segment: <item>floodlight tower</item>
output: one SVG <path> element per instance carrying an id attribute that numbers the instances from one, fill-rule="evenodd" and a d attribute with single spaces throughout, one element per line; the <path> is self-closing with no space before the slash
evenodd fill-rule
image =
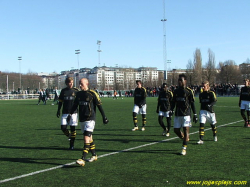
<path id="1" fill-rule="evenodd" d="M 100 49 L 101 41 L 99 40 L 97 40 L 98 50 L 97 49 L 98 55 L 98 65 L 100 68 L 100 52 L 102 52 Z"/>
<path id="2" fill-rule="evenodd" d="M 21 86 L 21 63 L 22 57 L 20 55 L 18 58 L 19 63 L 19 67 L 20 81 L 20 91 L 22 89 Z"/>
<path id="3" fill-rule="evenodd" d="M 163 24 L 163 58 L 164 66 L 165 74 L 164 79 L 167 80 L 167 58 L 166 43 L 166 23 L 167 19 L 165 17 L 165 0 L 163 0 L 163 19 L 161 19 L 161 20 Z"/>
<path id="4" fill-rule="evenodd" d="M 75 49 L 75 54 L 77 54 L 78 66 L 78 71 L 79 69 L 79 59 L 80 49 L 76 50 Z"/>

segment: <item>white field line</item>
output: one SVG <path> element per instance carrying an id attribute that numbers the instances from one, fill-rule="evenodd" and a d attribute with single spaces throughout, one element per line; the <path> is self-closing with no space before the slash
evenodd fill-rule
<path id="1" fill-rule="evenodd" d="M 21 178 L 22 178 L 30 176 L 41 173 L 57 169 L 62 168 L 66 166 L 69 166 L 75 164 L 75 162 L 70 162 L 72 163 L 66 163 L 68 164 L 61 165 L 54 167 L 42 170 L 41 170 L 34 172 L 22 175 L 7 179 L 1 180 L 0 183 L 8 182 L 14 180 Z M 165 142 L 176 139 L 179 137 L 172 137 L 174 138 L 170 138 L 163 140 L 146 144 L 135 147 L 134 147 L 127 149 L 106 154 L 104 154 L 97 157 L 100 158 L 104 157 L 109 156 L 123 152 L 132 151 L 130 150 L 138 149 L 144 147 L 153 145 L 158 143 Z M 238 121 L 237 121 L 221 125 L 217 126 L 217 128 L 230 125 L 241 122 L 244 120 L 240 120 Z M 200 132 L 198 131 L 194 132 L 189 134 L 195 134 Z M 212 129 L 210 128 L 206 129 L 204 130 L 206 131 Z"/>

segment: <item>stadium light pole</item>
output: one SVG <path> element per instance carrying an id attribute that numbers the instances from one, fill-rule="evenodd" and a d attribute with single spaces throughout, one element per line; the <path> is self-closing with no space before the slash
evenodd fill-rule
<path id="1" fill-rule="evenodd" d="M 76 50 L 75 49 L 75 54 L 77 54 L 78 66 L 78 71 L 79 69 L 79 59 L 80 49 Z"/>
<path id="2" fill-rule="evenodd" d="M 20 55 L 18 58 L 19 63 L 19 67 L 20 79 L 20 91 L 21 89 L 21 63 L 22 57 Z"/>
<path id="3" fill-rule="evenodd" d="M 97 49 L 98 55 L 98 65 L 100 68 L 100 52 L 102 52 L 102 50 L 100 50 L 101 41 L 99 40 L 97 40 L 98 50 Z"/>
<path id="4" fill-rule="evenodd" d="M 166 68 L 166 81 L 168 77 L 168 72 Z M 171 60 L 167 60 L 166 64 L 167 63 L 171 63 Z"/>

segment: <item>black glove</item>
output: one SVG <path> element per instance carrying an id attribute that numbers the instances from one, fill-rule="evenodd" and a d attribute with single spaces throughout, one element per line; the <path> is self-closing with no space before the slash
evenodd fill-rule
<path id="1" fill-rule="evenodd" d="M 69 124 L 71 117 L 70 113 L 67 117 L 66 122 L 67 120 L 67 124 L 68 122 Z"/>
<path id="2" fill-rule="evenodd" d="M 159 109 L 158 110 L 157 108 L 156 113 L 159 113 Z"/>
<path id="3" fill-rule="evenodd" d="M 169 113 L 169 117 L 171 118 L 173 116 L 174 112 L 175 111 L 170 110 Z"/>
<path id="4" fill-rule="evenodd" d="M 109 120 L 105 117 L 103 119 L 103 124 L 108 124 Z"/>
<path id="5" fill-rule="evenodd" d="M 193 118 L 193 122 L 197 123 L 198 121 L 198 119 L 197 114 L 194 114 Z"/>
<path id="6" fill-rule="evenodd" d="M 139 105 L 139 108 L 142 108 L 142 105 Z"/>
<path id="7" fill-rule="evenodd" d="M 58 110 L 56 115 L 59 119 L 60 115 L 60 111 Z"/>

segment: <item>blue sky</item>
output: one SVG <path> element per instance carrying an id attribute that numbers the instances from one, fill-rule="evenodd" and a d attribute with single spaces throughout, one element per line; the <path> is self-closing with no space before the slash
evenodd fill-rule
<path id="1" fill-rule="evenodd" d="M 19 72 L 19 65 L 18 56 L 22 56 L 21 67 L 21 73 L 36 72 L 45 72 L 49 73 L 54 71 L 59 72 L 79 67 L 75 50 L 80 48 L 79 63 L 80 68 L 98 66 L 97 40 L 101 40 L 100 64 L 108 66 L 130 67 L 137 68 L 143 66 L 157 67 L 159 69 L 164 69 L 163 52 L 163 24 L 161 20 L 163 16 L 163 0 L 64 0 L 0 0 L 0 65 L 0 71 L 9 72 Z M 193 55 L 197 47 L 201 50 L 203 63 L 207 62 L 208 56 L 207 52 L 209 48 L 214 52 L 216 63 L 232 60 L 239 64 L 250 58 L 250 12 L 250 0 L 165 0 L 166 40 L 167 60 L 172 60 L 167 69 L 180 68 L 185 68 L 189 60 L 193 60 Z"/>

